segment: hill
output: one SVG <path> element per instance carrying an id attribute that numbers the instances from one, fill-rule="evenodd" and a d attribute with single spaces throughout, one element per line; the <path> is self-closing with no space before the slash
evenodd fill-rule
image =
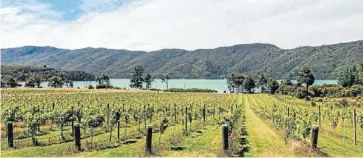
<path id="1" fill-rule="evenodd" d="M 179 49 L 165 49 L 151 52 L 139 51 L 120 50 L 100 48 L 87 48 L 71 50 L 67 49 L 60 49 L 52 47 L 41 47 L 29 46 L 14 48 L 2 49 L 1 54 L 1 61 L 2 65 L 24 65 L 39 66 L 46 65 L 50 67 L 60 68 L 64 70 L 78 70 L 96 74 L 100 74 L 104 73 L 114 78 L 129 78 L 131 69 L 138 64 L 144 66 L 146 72 L 151 74 L 156 77 L 160 77 L 167 74 L 172 78 L 223 78 L 232 72 L 239 73 L 263 73 L 268 77 L 274 77 L 280 79 L 295 76 L 297 72 L 304 66 L 310 66 L 317 79 L 336 79 L 336 74 L 347 67 L 357 64 L 363 60 L 363 40 L 351 42 L 313 47 L 301 47 L 293 49 L 281 49 L 276 46 L 269 44 L 243 44 L 212 49 L 200 49 L 191 51 Z"/>
<path id="2" fill-rule="evenodd" d="M 68 71 L 44 67 L 23 66 L 1 66 L 1 74 L 2 78 L 6 80 L 6 79 L 11 77 L 15 79 L 17 81 L 25 81 L 31 76 L 36 76 L 40 78 L 41 80 L 45 81 L 52 77 L 53 76 L 63 77 L 75 81 L 83 81 L 94 80 L 95 76 L 91 74 L 83 72 L 84 71 Z"/>

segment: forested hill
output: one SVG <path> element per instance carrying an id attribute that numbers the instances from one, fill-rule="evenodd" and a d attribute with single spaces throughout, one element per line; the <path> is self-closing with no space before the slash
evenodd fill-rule
<path id="1" fill-rule="evenodd" d="M 46 81 L 50 78 L 54 76 L 62 77 L 75 81 L 83 81 L 94 80 L 95 76 L 91 74 L 87 73 L 83 71 L 71 71 L 59 70 L 51 68 L 44 67 L 22 66 L 1 66 L 1 71 L 2 79 L 6 80 L 6 79 L 10 78 L 14 78 L 17 81 L 25 81 L 31 77 L 37 77 L 41 80 Z"/>
<path id="2" fill-rule="evenodd" d="M 239 73 L 263 73 L 268 77 L 274 77 L 279 79 L 286 78 L 293 76 L 304 66 L 309 66 L 317 79 L 336 79 L 336 74 L 347 67 L 357 64 L 363 60 L 363 40 L 359 41 L 314 47 L 301 47 L 287 50 L 279 48 L 270 44 L 246 44 L 210 49 L 200 49 L 192 51 L 177 49 L 165 49 L 152 52 L 120 50 L 100 48 L 87 48 L 71 50 L 48 47 L 39 47 L 29 46 L 14 48 L 2 49 L 1 56 L 1 61 L 2 65 L 24 65 L 39 66 L 46 65 L 50 67 L 72 70 L 79 70 L 95 74 L 100 74 L 104 73 L 112 77 L 129 78 L 131 69 L 137 65 L 142 65 L 147 73 L 151 73 L 155 77 L 168 74 L 172 78 L 223 78 L 232 72 Z"/>

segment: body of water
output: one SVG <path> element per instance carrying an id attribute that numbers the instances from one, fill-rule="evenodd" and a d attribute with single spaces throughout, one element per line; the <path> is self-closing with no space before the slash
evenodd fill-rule
<path id="1" fill-rule="evenodd" d="M 219 92 L 223 92 L 224 90 L 228 91 L 227 83 L 227 79 L 170 79 L 169 82 L 169 88 L 196 88 L 211 89 L 216 90 Z M 125 88 L 129 88 L 130 83 L 130 79 L 110 79 L 111 84 L 115 87 Z M 88 87 L 91 83 L 91 85 L 95 86 L 98 84 L 94 81 L 73 81 L 74 87 L 82 87 L 80 88 Z M 166 84 L 164 83 L 159 79 L 155 79 L 152 83 L 152 88 L 161 89 L 166 89 Z M 337 80 L 315 80 L 315 81 L 314 85 L 333 84 L 337 84 Z M 48 82 L 43 82 L 42 81 L 41 86 L 46 87 L 48 86 Z M 296 80 L 292 80 L 293 84 L 294 83 L 298 82 Z"/>

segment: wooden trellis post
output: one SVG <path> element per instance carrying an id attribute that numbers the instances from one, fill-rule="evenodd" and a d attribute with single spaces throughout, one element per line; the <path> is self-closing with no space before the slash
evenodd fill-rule
<path id="1" fill-rule="evenodd" d="M 146 139 L 146 145 L 145 150 L 146 148 L 146 154 L 151 154 L 152 152 L 152 126 L 148 125 L 150 126 L 147 126 Z"/>
<path id="2" fill-rule="evenodd" d="M 204 124 L 205 123 L 206 117 L 206 106 L 205 103 L 202 111 L 203 119 Z"/>
<path id="3" fill-rule="evenodd" d="M 76 125 L 74 128 L 75 132 L 74 130 L 75 142 L 75 144 L 77 148 L 78 151 L 81 151 L 81 137 L 80 130 L 80 126 L 81 125 L 77 124 Z"/>
<path id="4" fill-rule="evenodd" d="M 185 131 L 187 134 L 187 128 L 188 130 L 187 126 L 188 122 L 188 109 L 189 108 L 185 107 Z"/>
<path id="5" fill-rule="evenodd" d="M 177 111 L 176 104 L 174 104 L 174 118 L 175 124 L 177 121 Z"/>
<path id="6" fill-rule="evenodd" d="M 321 107 L 319 104 L 318 109 L 318 125 L 321 126 Z"/>
<path id="7" fill-rule="evenodd" d="M 7 131 L 8 141 L 8 145 L 10 148 L 14 147 L 13 140 L 13 122 L 9 121 L 8 123 L 7 121 Z"/>
<path id="8" fill-rule="evenodd" d="M 222 134 L 223 142 L 223 149 L 225 152 L 228 151 L 229 144 L 227 143 L 229 143 L 228 140 L 228 130 L 229 132 L 228 126 L 229 125 L 225 124 L 221 127 L 223 128 L 222 132 L 223 130 Z"/>
<path id="9" fill-rule="evenodd" d="M 354 140 L 354 145 L 358 144 L 357 143 L 356 128 L 356 109 L 353 109 L 353 126 L 354 134 L 353 132 L 354 136 L 353 134 Z"/>
<path id="10" fill-rule="evenodd" d="M 310 138 L 312 138 L 311 142 L 311 146 L 313 149 L 317 149 L 318 139 L 319 126 L 313 126 L 312 129 L 312 137 Z"/>

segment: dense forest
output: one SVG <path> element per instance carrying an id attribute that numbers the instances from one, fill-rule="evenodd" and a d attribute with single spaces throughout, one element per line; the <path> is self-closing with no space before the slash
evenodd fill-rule
<path id="1" fill-rule="evenodd" d="M 11 88 L 12 87 L 16 86 L 15 82 L 24 81 L 22 82 L 27 82 L 26 87 L 28 83 L 30 87 L 34 87 L 37 83 L 40 84 L 40 82 L 45 81 L 52 81 L 50 82 L 51 84 L 53 80 L 54 82 L 54 86 L 52 85 L 49 86 L 55 87 L 60 86 L 61 82 L 63 86 L 63 84 L 73 84 L 72 81 L 83 81 L 94 80 L 95 76 L 92 74 L 86 73 L 82 71 L 72 71 L 50 68 L 48 68 L 45 64 L 43 67 L 21 66 L 1 66 L 1 77 L 2 88 L 7 82 Z M 9 83 L 13 83 L 15 84 L 11 84 Z"/>
<path id="2" fill-rule="evenodd" d="M 357 64 L 363 60 L 363 40 L 352 42 L 312 47 L 306 46 L 293 49 L 281 49 L 276 46 L 269 44 L 243 44 L 212 49 L 200 49 L 192 51 L 177 49 L 165 49 L 152 52 L 120 50 L 100 48 L 87 48 L 71 50 L 67 49 L 60 49 L 52 47 L 41 47 L 29 46 L 14 48 L 2 49 L 1 54 L 1 61 L 2 65 L 22 65 L 41 66 L 46 65 L 50 67 L 72 70 L 79 70 L 94 74 L 107 74 L 111 78 L 131 78 L 131 72 L 134 67 L 141 64 L 148 73 L 156 78 L 160 78 L 167 75 L 171 78 L 205 78 L 209 79 L 226 78 L 233 72 L 241 74 L 258 73 L 263 73 L 268 78 L 285 79 L 283 78 L 296 79 L 297 73 L 305 66 L 309 66 L 314 74 L 316 79 L 336 79 L 340 72 L 353 65 Z"/>
<path id="3" fill-rule="evenodd" d="M 20 81 L 27 81 L 27 80 L 30 76 L 34 76 L 39 77 L 42 81 L 46 81 L 50 78 L 54 76 L 57 76 L 66 78 L 75 81 L 85 81 L 94 80 L 95 76 L 92 74 L 86 73 L 82 71 L 73 71 L 50 68 L 49 68 L 45 65 L 42 67 L 22 66 L 1 66 L 1 72 L 2 78 L 13 77 L 15 80 Z"/>

